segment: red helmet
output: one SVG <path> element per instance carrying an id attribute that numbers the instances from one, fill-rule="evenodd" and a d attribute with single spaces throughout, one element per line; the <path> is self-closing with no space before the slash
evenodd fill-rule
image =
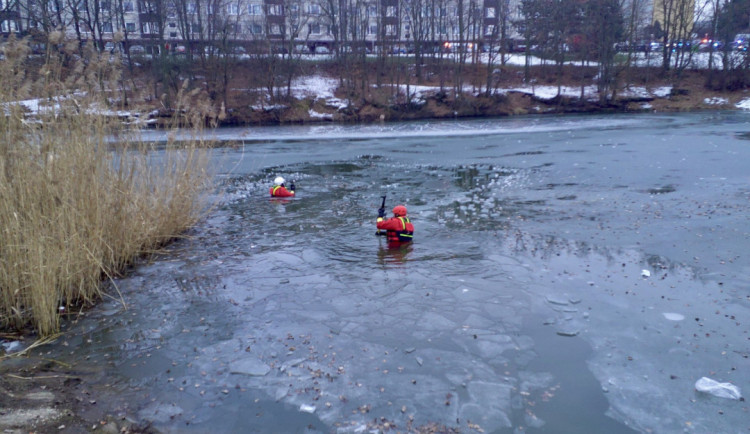
<path id="1" fill-rule="evenodd" d="M 406 207 L 402 205 L 398 205 L 393 208 L 393 213 L 396 217 L 405 216 L 406 216 L 407 212 L 407 211 Z"/>

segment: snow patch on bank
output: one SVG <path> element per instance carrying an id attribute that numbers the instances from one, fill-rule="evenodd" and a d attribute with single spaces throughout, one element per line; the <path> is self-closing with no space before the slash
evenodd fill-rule
<path id="1" fill-rule="evenodd" d="M 298 99 L 304 99 L 308 97 L 321 98 L 326 99 L 334 97 L 334 92 L 338 86 L 338 80 L 332 78 L 316 75 L 301 77 L 293 81 L 291 90 L 292 96 Z"/>
<path id="2" fill-rule="evenodd" d="M 711 98 L 706 98 L 704 99 L 704 103 L 710 105 L 721 105 L 728 104 L 728 101 L 729 102 L 727 98 L 719 97 L 713 97 Z"/>

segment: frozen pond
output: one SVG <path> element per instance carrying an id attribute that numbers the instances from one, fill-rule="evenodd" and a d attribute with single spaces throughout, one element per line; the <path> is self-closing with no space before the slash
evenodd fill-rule
<path id="1" fill-rule="evenodd" d="M 467 432 L 508 433 L 748 432 L 750 425 L 747 402 L 695 392 L 695 383 L 701 376 L 735 384 L 746 394 L 750 391 L 750 264 L 747 253 L 750 248 L 750 117 L 742 112 L 697 114 L 540 117 L 359 126 L 318 126 L 228 129 L 217 132 L 218 138 L 236 143 L 216 151 L 224 189 L 222 203 L 194 233 L 170 252 L 116 283 L 127 306 L 107 300 L 66 331 L 66 339 L 50 347 L 54 357 L 85 362 L 103 371 L 93 390 L 99 404 L 151 423 L 163 432 L 359 432 L 394 429 L 402 432 L 435 423 Z M 405 249 L 389 250 L 373 228 L 381 195 L 387 194 L 387 208 L 404 203 L 416 227 L 414 244 Z M 299 196 L 287 202 L 268 198 L 268 187 L 277 174 L 296 181 Z"/>

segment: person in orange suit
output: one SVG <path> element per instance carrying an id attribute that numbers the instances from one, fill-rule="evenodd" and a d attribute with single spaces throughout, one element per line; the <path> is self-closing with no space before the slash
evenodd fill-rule
<path id="1" fill-rule="evenodd" d="M 274 179 L 274 185 L 269 189 L 271 197 L 291 197 L 295 196 L 295 186 L 293 180 L 288 191 L 285 185 L 285 181 L 283 177 L 279 176 Z"/>
<path id="2" fill-rule="evenodd" d="M 399 245 L 403 243 L 407 243 L 413 241 L 414 227 L 407 215 L 407 211 L 406 207 L 402 205 L 398 205 L 393 208 L 393 217 L 386 220 L 384 210 L 380 210 L 376 225 L 378 230 L 385 230 L 389 245 Z"/>

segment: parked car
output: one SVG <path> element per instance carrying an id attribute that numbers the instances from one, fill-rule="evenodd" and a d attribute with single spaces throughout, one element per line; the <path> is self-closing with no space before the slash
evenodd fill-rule
<path id="1" fill-rule="evenodd" d="M 652 41 L 654 42 L 650 42 L 648 46 L 650 51 L 653 52 L 657 52 L 662 51 L 662 50 L 664 46 L 661 42 Z"/>
<path id="2" fill-rule="evenodd" d="M 512 43 L 511 48 L 510 46 L 510 51 L 516 53 L 523 53 L 525 52 L 527 48 L 527 44 L 522 42 L 518 42 L 516 43 Z"/>
<path id="3" fill-rule="evenodd" d="M 670 41 L 669 47 L 673 52 L 680 51 L 690 51 L 692 48 L 692 42 L 688 40 L 684 40 L 680 40 Z"/>
<path id="4" fill-rule="evenodd" d="M 141 55 L 146 53 L 146 50 L 144 46 L 140 45 L 133 45 L 129 47 L 129 53 L 132 55 Z"/>
<path id="5" fill-rule="evenodd" d="M 720 51 L 724 44 L 720 42 L 722 41 L 715 40 L 708 38 L 705 38 L 693 41 L 693 46 L 697 48 L 699 51 L 706 52 L 713 50 L 714 51 Z"/>
<path id="6" fill-rule="evenodd" d="M 107 42 L 106 42 L 104 46 L 104 51 L 113 54 L 116 52 L 122 52 L 122 47 L 121 43 Z"/>
<path id="7" fill-rule="evenodd" d="M 310 47 L 306 45 L 302 44 L 297 44 L 299 45 L 295 45 L 294 50 L 295 53 L 308 54 L 312 53 L 311 52 Z"/>
<path id="8" fill-rule="evenodd" d="M 734 39 L 732 43 L 732 49 L 736 51 L 747 51 L 748 47 L 750 43 L 750 34 L 737 34 Z"/>

